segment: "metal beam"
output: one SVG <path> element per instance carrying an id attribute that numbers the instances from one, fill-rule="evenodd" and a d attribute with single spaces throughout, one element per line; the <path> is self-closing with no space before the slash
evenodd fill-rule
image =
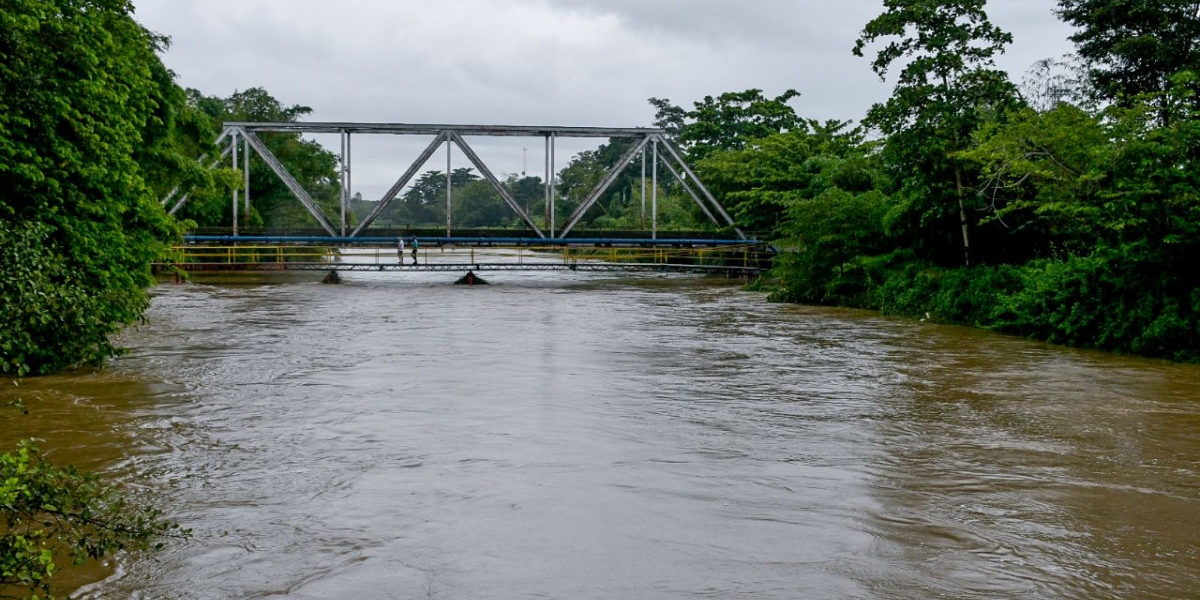
<path id="1" fill-rule="evenodd" d="M 238 236 L 239 196 L 238 190 L 235 186 L 232 190 L 232 229 L 234 236 Z M 236 171 L 238 167 L 238 145 L 239 147 L 238 135 L 235 134 L 232 138 L 231 143 L 231 169 Z"/>
<path id="2" fill-rule="evenodd" d="M 509 193 L 459 134 L 452 130 L 449 134 L 454 142 L 480 171 L 483 176 L 492 186 L 510 208 L 514 212 L 540 237 L 546 237 L 530 217 L 511 196 Z"/>
<path id="3" fill-rule="evenodd" d="M 244 140 L 243 162 L 244 164 L 244 188 L 243 192 L 244 202 L 244 208 L 243 221 L 247 228 L 250 224 L 251 201 L 250 194 L 250 185 L 251 181 L 250 166 L 251 149 L 248 140 Z"/>
<path id="4" fill-rule="evenodd" d="M 250 142 L 251 146 L 256 152 L 276 174 L 285 185 L 327 232 L 332 236 L 337 235 L 335 228 L 316 203 L 311 197 L 287 170 L 285 166 L 281 163 L 257 136 L 250 132 L 239 128 L 238 133 Z"/>
<path id="5" fill-rule="evenodd" d="M 698 188 L 717 210 L 720 215 L 727 221 L 728 226 L 732 227 L 739 237 L 744 240 L 748 237 L 736 226 L 735 222 L 696 175 L 673 147 L 663 136 L 659 135 L 657 138 L 667 150 L 670 155 L 675 158 L 686 174 L 694 180 Z"/>
<path id="6" fill-rule="evenodd" d="M 386 209 L 387 205 L 397 197 L 399 193 L 425 164 L 443 142 L 449 141 L 444 131 L 440 132 L 403 175 L 385 194 L 369 214 L 354 230 L 349 237 L 355 237 L 374 222 L 382 213 Z"/>
<path id="7" fill-rule="evenodd" d="M 427 124 L 323 122 L 295 122 L 273 123 L 231 122 L 225 126 L 240 128 L 250 132 L 333 133 L 345 131 L 349 133 L 392 134 L 401 135 L 435 135 L 443 131 L 452 130 L 466 136 L 500 136 L 541 137 L 553 134 L 559 137 L 601 138 L 616 137 L 641 137 L 666 134 L 666 130 L 654 128 L 610 128 L 588 127 L 530 126 Z"/>
<path id="8" fill-rule="evenodd" d="M 558 235 L 563 238 L 570 231 L 591 207 L 625 169 L 636 154 L 644 149 L 647 144 L 654 136 L 646 136 L 638 143 L 631 147 L 609 171 L 601 182 L 576 209 L 568 219 L 567 223 Z"/>
<path id="9" fill-rule="evenodd" d="M 180 190 L 182 185 L 176 185 L 168 195 L 161 200 L 160 204 L 164 206 L 169 203 Z M 210 163 L 207 168 L 211 170 L 230 152 L 230 147 L 223 150 L 218 158 Z M 213 147 L 217 147 L 229 136 L 230 132 L 227 128 L 221 134 L 213 143 Z M 186 200 L 186 196 L 191 194 L 185 194 L 185 198 L 172 209 L 169 214 L 173 214 Z M 203 164 L 208 157 L 207 152 L 198 158 L 196 162 Z"/>
<path id="10" fill-rule="evenodd" d="M 212 160 L 207 167 L 211 170 L 221 163 L 232 151 L 232 146 L 225 148 L 216 159 Z M 176 204 L 169 210 L 167 214 L 172 216 L 185 205 L 190 198 L 191 192 L 184 194 Z M 198 161 L 202 161 L 208 156 L 204 155 Z M 174 191 L 166 200 L 168 201 L 174 195 Z M 218 140 L 222 140 L 227 136 L 223 135 Z"/>
<path id="11" fill-rule="evenodd" d="M 660 162 L 659 157 L 658 142 L 658 138 L 655 137 L 652 144 L 653 148 L 653 156 L 652 167 L 653 171 L 652 176 L 652 238 L 657 238 L 658 214 L 658 199 L 659 189 L 658 166 Z"/>
<path id="12" fill-rule="evenodd" d="M 682 177 L 678 171 L 671 165 L 669 161 L 663 160 L 662 163 L 676 179 L 684 189 L 694 200 L 710 220 L 720 228 L 721 224 L 688 183 L 686 178 Z"/>

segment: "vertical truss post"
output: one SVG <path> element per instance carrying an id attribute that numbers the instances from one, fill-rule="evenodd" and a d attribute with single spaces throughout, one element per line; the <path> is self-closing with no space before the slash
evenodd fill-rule
<path id="1" fill-rule="evenodd" d="M 251 209 L 250 182 L 250 163 L 251 153 L 250 144 L 248 139 L 243 139 L 243 160 L 244 182 L 243 196 L 244 198 L 244 208 L 243 221 L 245 226 L 249 227 L 250 223 Z"/>
<path id="2" fill-rule="evenodd" d="M 555 208 L 557 176 L 556 167 L 556 135 L 551 132 L 550 139 L 550 203 L 549 208 L 550 212 L 549 227 L 549 233 L 551 238 L 555 238 L 556 220 L 556 212 Z M 559 234 L 560 237 L 564 234 Z"/>
<path id="3" fill-rule="evenodd" d="M 659 188 L 658 183 L 658 166 L 659 162 L 658 141 L 657 135 L 653 141 L 653 155 L 652 166 L 653 170 L 652 177 L 652 239 L 657 239 L 658 197 Z"/>
<path id="4" fill-rule="evenodd" d="M 452 144 L 447 143 L 447 153 L 446 158 L 447 162 L 446 177 L 446 236 L 447 238 L 451 237 L 452 225 L 452 165 L 451 161 L 452 157 Z M 451 139 L 456 135 L 452 132 L 448 132 Z"/>
<path id="5" fill-rule="evenodd" d="M 239 235 L 238 226 L 238 205 L 239 199 L 237 187 L 232 188 L 232 233 L 235 237 Z M 236 171 L 238 167 L 238 137 L 235 132 L 231 140 L 231 168 Z"/>
<path id="6" fill-rule="evenodd" d="M 341 180 L 341 192 L 340 196 L 342 211 L 341 226 L 341 235 L 345 237 L 345 226 L 346 222 L 345 215 L 345 210 L 349 185 L 347 179 L 348 172 L 347 165 L 347 132 L 343 129 L 339 134 L 339 139 L 341 147 L 340 154 Z"/>
<path id="7" fill-rule="evenodd" d="M 548 133 L 545 137 L 544 161 L 545 165 L 545 177 L 543 181 L 544 189 L 544 218 L 543 225 L 548 228 L 550 223 L 550 199 L 551 187 L 550 180 L 551 176 L 550 155 L 550 136 Z"/>
<path id="8" fill-rule="evenodd" d="M 646 204 L 647 182 L 647 157 L 645 149 L 641 153 L 641 203 L 640 220 L 643 232 L 646 225 Z"/>

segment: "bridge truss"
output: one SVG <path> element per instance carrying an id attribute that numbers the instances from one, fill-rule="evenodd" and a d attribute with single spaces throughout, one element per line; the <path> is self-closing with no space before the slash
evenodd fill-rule
<path id="1" fill-rule="evenodd" d="M 243 215 L 248 216 L 250 209 L 250 155 L 255 153 L 276 175 L 330 237 L 354 238 L 363 234 L 442 146 L 446 147 L 447 206 L 446 237 L 451 238 L 453 194 L 450 163 L 453 149 L 456 145 L 511 210 L 541 239 L 565 238 L 622 173 L 640 156 L 643 205 L 647 196 L 647 185 L 651 187 L 651 238 L 657 238 L 658 181 L 660 164 L 668 171 L 714 224 L 721 228 L 731 228 L 742 241 L 747 237 L 666 137 L 663 129 L 572 127 L 462 125 L 431 125 L 388 123 L 269 123 L 229 122 L 214 144 L 220 148 L 220 155 L 208 163 L 211 169 L 228 159 L 235 170 L 241 168 L 246 179 L 242 202 Z M 377 135 L 432 136 L 432 140 L 356 227 L 350 228 L 349 213 L 351 183 L 352 135 Z M 341 183 L 340 214 L 337 222 L 329 218 L 311 196 L 257 135 L 266 132 L 305 134 L 339 134 L 341 139 Z M 541 227 L 516 201 L 465 139 L 470 136 L 543 137 L 546 148 L 545 200 L 548 214 Z M 555 220 L 555 147 L 557 138 L 628 138 L 636 141 L 590 192 L 559 229 Z M 161 201 L 173 215 L 187 203 L 190 195 L 177 188 Z M 232 233 L 238 236 L 239 191 L 232 192 Z"/>

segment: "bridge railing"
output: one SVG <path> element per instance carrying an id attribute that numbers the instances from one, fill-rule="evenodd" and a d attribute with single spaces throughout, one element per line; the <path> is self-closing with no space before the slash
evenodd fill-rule
<path id="1" fill-rule="evenodd" d="M 767 268 L 773 255 L 760 245 L 746 244 L 738 246 L 710 247 L 631 247 L 625 246 L 591 247 L 556 246 L 472 247 L 423 246 L 418 249 L 418 264 L 450 263 L 467 265 L 489 262 L 544 264 L 548 262 L 571 264 L 586 262 L 663 265 L 707 265 L 758 269 Z M 403 256 L 398 256 L 397 248 L 366 247 L 362 248 L 346 248 L 330 246 L 281 245 L 186 245 L 174 247 L 160 264 L 177 266 L 192 265 L 224 266 L 278 264 L 282 270 L 290 264 L 327 264 L 334 268 L 340 263 L 387 265 L 409 264 L 412 259 L 411 247 L 406 248 Z"/>

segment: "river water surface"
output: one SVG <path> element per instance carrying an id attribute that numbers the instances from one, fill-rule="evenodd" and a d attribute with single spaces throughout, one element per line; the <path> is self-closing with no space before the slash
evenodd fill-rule
<path id="1" fill-rule="evenodd" d="M 727 283 L 687 276 L 508 273 L 489 276 L 494 286 L 454 287 L 449 274 L 349 273 L 343 286 L 320 285 L 314 276 L 163 285 L 156 289 L 148 323 L 122 336 L 131 351 L 103 371 L 29 380 L 21 389 L 33 415 L 3 419 L 3 442 L 37 435 L 52 459 L 110 472 L 134 490 L 144 490 L 194 534 L 153 557 L 125 557 L 105 580 L 79 590 L 83 598 L 436 598 L 440 599 L 897 598 L 1200 598 L 1200 368 L 1053 347 L 967 329 L 889 318 L 866 312 L 776 305 Z"/>

